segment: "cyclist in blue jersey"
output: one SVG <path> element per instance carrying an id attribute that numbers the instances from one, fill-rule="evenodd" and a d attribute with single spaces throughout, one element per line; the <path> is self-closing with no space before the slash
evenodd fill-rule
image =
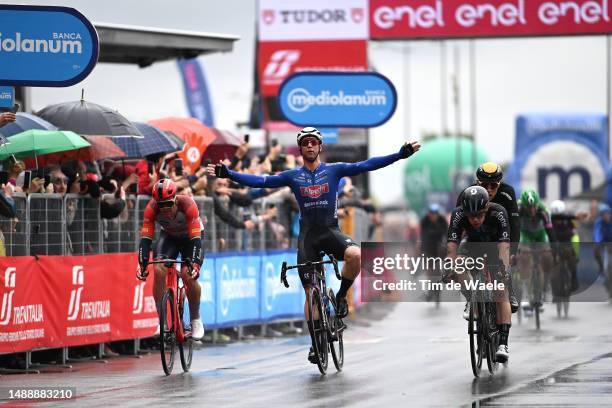
<path id="1" fill-rule="evenodd" d="M 207 169 L 209 174 L 224 178 L 229 178 L 238 183 L 252 187 L 275 188 L 289 186 L 297 199 L 300 210 L 300 234 L 298 240 L 298 263 L 318 260 L 321 250 L 331 254 L 337 259 L 345 261 L 342 273 L 341 286 L 336 296 L 339 316 L 344 318 L 348 313 L 348 305 L 346 299 L 347 292 L 360 272 L 361 251 L 357 243 L 339 230 L 337 213 L 339 180 L 345 176 L 352 176 L 386 167 L 399 160 L 407 158 L 421 148 L 419 142 L 405 143 L 398 152 L 386 156 L 376 157 L 357 163 L 326 163 L 319 160 L 323 142 L 321 133 L 315 127 L 306 127 L 297 134 L 297 141 L 304 164 L 301 168 L 291 169 L 272 176 L 258 176 L 231 171 L 223 164 L 209 165 Z M 302 283 L 306 289 L 307 281 L 304 276 L 309 270 L 298 269 Z M 305 302 L 305 316 L 307 307 Z"/>
<path id="2" fill-rule="evenodd" d="M 612 243 L 612 211 L 609 204 L 601 203 L 598 210 L 599 216 L 595 221 L 593 227 L 593 239 L 596 244 L 594 253 L 596 261 L 598 265 L 600 274 L 602 274 L 605 280 L 605 286 L 608 292 L 609 302 L 612 303 L 612 263 L 611 259 L 612 251 L 612 247 L 610 243 Z"/>

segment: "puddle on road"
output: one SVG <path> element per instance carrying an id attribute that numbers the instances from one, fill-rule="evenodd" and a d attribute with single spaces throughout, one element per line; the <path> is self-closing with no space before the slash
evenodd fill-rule
<path id="1" fill-rule="evenodd" d="M 475 407 L 498 406 L 502 403 L 504 398 L 519 394 L 524 395 L 533 395 L 544 392 L 546 388 L 554 387 L 557 384 L 585 384 L 612 383 L 612 376 L 606 375 L 593 375 L 590 371 L 598 369 L 593 366 L 605 359 L 612 359 L 612 353 L 608 353 L 597 357 L 589 361 L 572 365 L 543 378 L 533 381 L 517 389 L 498 395 L 484 398 L 474 401 L 471 406 Z M 488 394 L 499 392 L 503 387 L 504 380 L 498 376 L 492 376 L 484 381 L 482 379 L 474 379 L 472 386 L 473 394 Z M 584 392 L 584 385 L 576 387 L 580 387 L 581 392 Z M 612 362 L 610 362 L 609 367 L 612 367 Z M 610 374 L 611 369 L 605 374 Z M 564 392 L 569 392 L 566 387 Z"/>

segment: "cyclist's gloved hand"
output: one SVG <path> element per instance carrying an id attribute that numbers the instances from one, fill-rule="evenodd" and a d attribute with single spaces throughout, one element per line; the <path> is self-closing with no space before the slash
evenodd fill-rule
<path id="1" fill-rule="evenodd" d="M 139 264 L 137 267 L 136 275 L 137 279 L 141 280 L 142 281 L 146 281 L 147 275 L 148 277 L 148 272 L 145 264 L 144 266 L 143 266 Z"/>
<path id="2" fill-rule="evenodd" d="M 201 267 L 199 264 L 195 263 L 193 265 L 192 263 L 191 275 L 192 279 L 196 280 L 198 279 L 200 275 L 200 271 Z"/>
<path id="3" fill-rule="evenodd" d="M 405 159 L 412 155 L 415 151 L 413 146 L 411 143 L 407 142 L 400 148 L 399 154 L 401 159 Z"/>
<path id="4" fill-rule="evenodd" d="M 449 283 L 452 281 L 452 277 L 454 272 L 451 268 L 444 268 L 442 271 L 441 281 L 444 283 Z"/>
<path id="5" fill-rule="evenodd" d="M 229 170 L 227 166 L 223 164 L 220 163 L 215 165 L 215 176 L 219 178 L 229 178 Z"/>

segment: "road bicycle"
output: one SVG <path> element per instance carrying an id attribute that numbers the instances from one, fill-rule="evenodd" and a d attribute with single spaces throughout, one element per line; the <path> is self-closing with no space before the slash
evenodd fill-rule
<path id="1" fill-rule="evenodd" d="M 475 377 L 479 377 L 481 372 L 483 359 L 487 359 L 487 367 L 490 373 L 494 374 L 497 369 L 499 364 L 496 358 L 496 352 L 499 345 L 499 331 L 497 323 L 497 314 L 496 301 L 492 290 L 486 288 L 481 290 L 471 290 L 469 293 L 469 310 L 468 331 L 470 347 L 470 358 L 472 370 Z M 489 283 L 493 280 L 488 265 L 484 269 L 472 270 L 472 280 Z"/>
<path id="2" fill-rule="evenodd" d="M 186 265 L 190 274 L 192 270 L 191 259 L 185 259 L 181 261 L 170 259 L 163 259 L 150 262 L 150 264 L 164 264 L 168 269 L 166 277 L 166 290 L 163 296 L 159 312 L 160 342 L 160 352 L 163 369 L 166 375 L 170 375 L 173 369 L 176 350 L 178 348 L 182 367 L 184 372 L 188 372 L 191 366 L 193 354 L 193 341 L 191 337 L 191 329 L 189 325 L 185 324 L 184 317 L 186 294 L 184 284 L 174 264 L 182 264 Z"/>
<path id="3" fill-rule="evenodd" d="M 331 255 L 327 255 L 328 261 L 323 260 L 292 265 L 283 262 L 281 270 L 281 281 L 285 287 L 289 287 L 286 276 L 288 269 L 303 268 L 309 270 L 303 274 L 308 283 L 307 288 L 308 326 L 318 368 L 321 374 L 325 375 L 328 367 L 328 355 L 330 351 L 335 366 L 338 371 L 342 370 L 344 359 L 343 332 L 346 327 L 341 318 L 338 317 L 335 296 L 332 289 L 326 287 L 325 269 L 324 264 L 332 264 L 337 278 L 341 280 L 341 275 L 338 269 L 337 260 Z M 326 253 L 321 253 L 321 260 Z"/>

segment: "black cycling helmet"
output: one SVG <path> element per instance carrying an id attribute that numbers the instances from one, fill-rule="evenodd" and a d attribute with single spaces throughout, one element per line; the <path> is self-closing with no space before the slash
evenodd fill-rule
<path id="1" fill-rule="evenodd" d="M 498 164 L 491 162 L 486 162 L 479 166 L 476 172 L 476 176 L 479 181 L 485 181 L 500 182 L 503 176 L 502 168 Z"/>
<path id="2" fill-rule="evenodd" d="M 463 212 L 470 214 L 476 214 L 480 212 L 485 210 L 488 204 L 489 200 L 489 195 L 486 189 L 480 186 L 470 186 L 463 191 L 462 196 L 462 200 L 461 204 Z"/>
<path id="3" fill-rule="evenodd" d="M 305 127 L 298 133 L 297 138 L 297 144 L 299 145 L 301 141 L 304 137 L 313 137 L 317 138 L 320 143 L 323 143 L 323 139 L 321 134 L 319 130 L 313 127 Z"/>

